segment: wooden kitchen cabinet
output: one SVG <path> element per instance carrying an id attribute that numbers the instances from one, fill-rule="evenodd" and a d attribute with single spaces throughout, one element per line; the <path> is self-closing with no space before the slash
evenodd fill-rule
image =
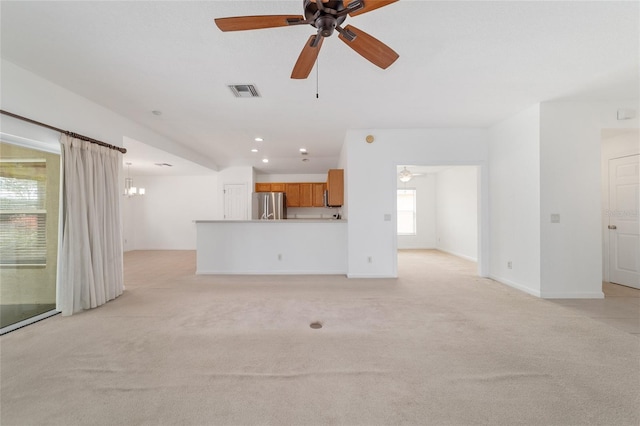
<path id="1" fill-rule="evenodd" d="M 325 207 L 324 193 L 327 188 L 327 183 L 310 182 L 274 183 L 255 183 L 255 192 L 286 192 L 287 207 Z M 342 194 L 339 198 L 332 201 L 339 201 L 342 206 Z M 334 182 L 335 185 L 342 187 L 344 185 Z M 339 204 L 329 204 L 335 206 Z"/>
<path id="2" fill-rule="evenodd" d="M 312 207 L 313 205 L 312 183 L 300 183 L 300 198 L 299 207 Z"/>
<path id="3" fill-rule="evenodd" d="M 271 192 L 286 192 L 286 187 L 285 183 L 271 183 Z"/>
<path id="4" fill-rule="evenodd" d="M 325 207 L 324 200 L 324 192 L 326 188 L 326 183 L 312 183 L 312 207 Z"/>
<path id="5" fill-rule="evenodd" d="M 328 197 L 328 205 L 334 207 L 342 206 L 344 202 L 344 169 L 330 169 L 328 173 L 327 185 Z"/>
<path id="6" fill-rule="evenodd" d="M 271 183 L 256 183 L 255 186 L 255 192 L 271 192 Z"/>
<path id="7" fill-rule="evenodd" d="M 287 207 L 300 207 L 300 189 L 301 183 L 288 183 L 285 185 L 286 193 L 286 201 Z"/>
<path id="8" fill-rule="evenodd" d="M 255 192 L 285 192 L 285 184 L 283 183 L 256 183 L 255 186 Z"/>

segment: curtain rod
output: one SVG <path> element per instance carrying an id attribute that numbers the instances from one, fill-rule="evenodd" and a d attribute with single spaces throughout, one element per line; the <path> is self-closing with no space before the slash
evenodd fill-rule
<path id="1" fill-rule="evenodd" d="M 128 151 L 125 148 L 106 143 L 101 141 L 78 134 L 51 126 L 22 116 L 5 111 L 0 109 L 0 113 L 29 123 L 54 130 L 72 137 L 112 149 L 117 150 L 124 154 Z"/>

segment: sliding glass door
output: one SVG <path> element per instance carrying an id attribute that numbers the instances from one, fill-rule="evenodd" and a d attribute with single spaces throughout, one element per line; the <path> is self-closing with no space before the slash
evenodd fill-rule
<path id="1" fill-rule="evenodd" d="M 2 141 L 0 145 L 0 328 L 3 332 L 21 325 L 28 319 L 38 319 L 50 313 L 55 313 L 60 189 L 60 155 L 12 144 Z"/>

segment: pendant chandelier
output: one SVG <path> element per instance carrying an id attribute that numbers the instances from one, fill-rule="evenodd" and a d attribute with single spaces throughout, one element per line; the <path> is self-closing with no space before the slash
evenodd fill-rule
<path id="1" fill-rule="evenodd" d="M 124 191 L 124 195 L 129 197 L 139 195 L 145 195 L 145 188 L 138 188 L 133 185 L 133 180 L 130 176 L 130 167 L 131 163 L 127 161 L 127 176 L 125 179 Z"/>

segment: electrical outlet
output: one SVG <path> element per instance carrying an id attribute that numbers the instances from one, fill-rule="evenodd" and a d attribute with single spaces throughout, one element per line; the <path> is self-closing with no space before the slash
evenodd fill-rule
<path id="1" fill-rule="evenodd" d="M 368 256 L 368 263 L 372 263 L 372 256 Z"/>
<path id="2" fill-rule="evenodd" d="M 282 259 L 282 254 L 278 254 L 278 260 L 281 261 Z"/>
<path id="3" fill-rule="evenodd" d="M 508 269 L 512 269 L 512 261 L 508 261 L 507 263 L 507 267 Z"/>

